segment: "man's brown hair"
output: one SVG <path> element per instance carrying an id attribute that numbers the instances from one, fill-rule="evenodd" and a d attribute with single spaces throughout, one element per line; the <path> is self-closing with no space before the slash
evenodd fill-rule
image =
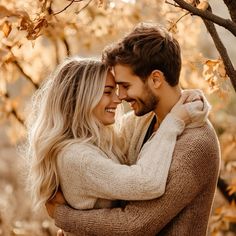
<path id="1" fill-rule="evenodd" d="M 135 75 L 139 76 L 143 81 L 150 75 L 153 70 L 160 70 L 164 75 L 166 80 L 170 86 L 174 86 L 178 84 L 181 67 L 181 61 L 180 48 L 178 42 L 173 38 L 169 32 L 162 27 L 158 25 L 154 24 L 140 23 L 134 29 L 134 30 L 127 35 L 120 41 L 105 48 L 103 52 L 103 61 L 110 66 L 114 66 L 117 64 L 126 65 L 130 66 Z"/>

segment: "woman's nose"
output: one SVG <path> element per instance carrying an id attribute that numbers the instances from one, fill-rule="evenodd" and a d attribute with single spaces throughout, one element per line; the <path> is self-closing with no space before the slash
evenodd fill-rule
<path id="1" fill-rule="evenodd" d="M 114 102 L 120 104 L 122 101 L 117 94 L 114 94 L 113 101 Z"/>

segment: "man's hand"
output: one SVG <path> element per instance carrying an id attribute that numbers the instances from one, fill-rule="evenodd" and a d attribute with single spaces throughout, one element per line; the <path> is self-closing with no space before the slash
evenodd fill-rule
<path id="1" fill-rule="evenodd" d="M 58 190 L 55 196 L 51 199 L 46 202 L 45 206 L 50 217 L 53 218 L 54 218 L 54 213 L 57 206 L 62 204 L 66 204 L 66 201 L 61 191 L 59 190 Z"/>

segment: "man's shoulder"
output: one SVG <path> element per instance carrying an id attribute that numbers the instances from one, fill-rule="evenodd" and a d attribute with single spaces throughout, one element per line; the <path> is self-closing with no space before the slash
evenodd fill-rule
<path id="1" fill-rule="evenodd" d="M 218 139 L 213 127 L 210 122 L 206 122 L 203 126 L 199 127 L 186 129 L 181 136 L 179 136 L 175 147 L 172 166 L 171 168 L 175 170 L 184 169 L 188 168 L 192 172 L 196 178 L 201 180 L 198 184 L 207 184 L 206 179 L 209 183 L 213 183 L 210 181 L 216 181 L 219 172 L 220 158 L 220 148 Z"/>
<path id="2" fill-rule="evenodd" d="M 208 119 L 202 126 L 198 127 L 190 128 L 186 128 L 181 136 L 181 138 L 187 138 L 191 137 L 191 140 L 201 141 L 211 140 L 218 141 L 218 139 L 215 131 L 212 125 Z"/>
<path id="3" fill-rule="evenodd" d="M 200 157 L 201 155 L 199 154 L 206 155 L 214 155 L 219 156 L 220 154 L 219 142 L 215 131 L 212 125 L 208 120 L 204 125 L 200 127 L 190 128 L 186 128 L 183 133 L 183 134 L 179 136 L 176 145 L 177 150 L 184 150 L 187 152 L 194 152 L 195 154 L 198 152 Z"/>

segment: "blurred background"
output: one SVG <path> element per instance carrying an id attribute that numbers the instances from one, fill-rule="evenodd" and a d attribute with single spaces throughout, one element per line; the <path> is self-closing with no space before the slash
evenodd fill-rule
<path id="1" fill-rule="evenodd" d="M 226 73 L 222 62 L 210 36 L 200 18 L 196 16 L 186 15 L 183 10 L 163 0 L 83 0 L 39 0 L 35 1 L 25 0 L 0 0 L 0 139 L 0 235 L 55 235 L 56 228 L 45 212 L 33 212 L 29 195 L 25 189 L 25 178 L 27 171 L 26 161 L 20 154 L 20 146 L 24 141 L 26 133 L 24 121 L 27 116 L 27 106 L 33 93 L 37 90 L 43 80 L 55 69 L 56 65 L 69 56 L 77 55 L 99 57 L 104 46 L 113 42 L 121 37 L 138 23 L 143 21 L 150 22 L 158 22 L 168 28 L 178 40 L 182 49 L 183 68 L 181 74 L 181 84 L 183 88 L 199 88 L 204 91 L 212 106 L 210 117 L 219 138 L 222 156 L 220 177 L 224 181 L 220 183 L 225 189 L 224 195 L 218 188 L 216 194 L 212 214 L 210 220 L 209 235 L 219 236 L 224 235 L 236 235 L 236 207 L 234 202 L 236 190 L 236 99 L 235 92 Z M 236 39 L 222 27 L 217 28 L 234 65 L 236 65 Z M 210 3 L 214 13 L 225 18 L 230 18 L 223 1 L 211 0 Z"/>

